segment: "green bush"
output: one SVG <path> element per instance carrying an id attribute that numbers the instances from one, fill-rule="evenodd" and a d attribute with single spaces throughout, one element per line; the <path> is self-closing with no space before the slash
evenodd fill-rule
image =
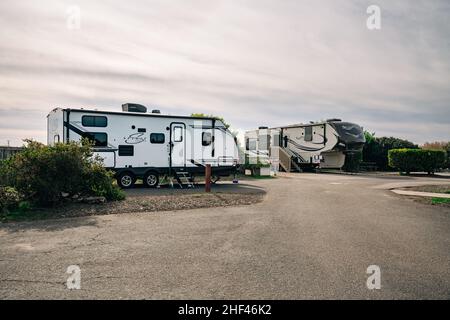
<path id="1" fill-rule="evenodd" d="M 46 146 L 35 141 L 27 140 L 25 149 L 4 162 L 0 170 L 0 181 L 6 185 L 13 186 L 19 193 L 23 194 L 24 198 L 34 204 L 46 206 L 53 205 L 61 201 L 63 193 L 70 195 L 104 196 L 107 200 L 120 200 L 124 198 L 124 194 L 113 182 L 113 173 L 104 168 L 101 159 L 93 157 L 91 146 L 87 141 L 82 144 L 73 142 L 67 144 L 59 143 L 53 146 Z"/>
<path id="2" fill-rule="evenodd" d="M 434 173 L 436 170 L 444 168 L 446 164 L 446 154 L 444 151 L 436 150 L 410 149 L 393 149 L 389 150 L 388 157 L 390 166 L 397 169 L 401 172 L 405 172 L 408 174 L 413 171 L 424 171 L 430 174 Z"/>
<path id="3" fill-rule="evenodd" d="M 250 169 L 250 170 L 262 168 L 270 167 L 270 163 L 263 163 L 259 161 L 256 163 L 252 163 L 254 164 L 248 163 L 244 164 L 243 167 L 245 169 Z"/>
<path id="4" fill-rule="evenodd" d="M 91 168 L 90 166 L 89 174 L 85 175 L 86 183 L 86 189 L 87 187 L 86 193 L 92 194 L 96 196 L 101 196 L 107 199 L 112 200 L 121 200 L 125 199 L 125 193 L 118 186 L 114 184 L 114 172 L 105 170 L 101 162 L 97 161 L 92 163 Z"/>
<path id="5" fill-rule="evenodd" d="M 450 169 L 450 142 L 448 141 L 436 141 L 434 142 L 426 142 L 422 147 L 422 149 L 431 150 L 442 150 L 446 152 L 446 163 L 445 167 L 449 169 Z"/>
<path id="6" fill-rule="evenodd" d="M 343 168 L 344 171 L 349 172 L 358 172 L 360 168 L 360 165 L 362 161 L 362 153 L 363 152 L 360 151 L 352 153 L 347 153 L 345 157 L 345 162 Z"/>
<path id="7" fill-rule="evenodd" d="M 407 140 L 391 137 L 375 137 L 375 134 L 365 131 L 366 142 L 363 148 L 363 161 L 368 162 L 372 162 L 376 163 L 378 170 L 392 170 L 388 163 L 388 154 L 389 150 L 394 149 L 401 149 L 405 148 L 412 149 L 419 149 L 418 145 L 415 144 Z"/>
<path id="8" fill-rule="evenodd" d="M 20 202 L 22 198 L 20 194 L 15 188 L 6 186 L 0 186 L 0 213 L 6 212 L 12 209 L 14 209 L 18 207 Z"/>

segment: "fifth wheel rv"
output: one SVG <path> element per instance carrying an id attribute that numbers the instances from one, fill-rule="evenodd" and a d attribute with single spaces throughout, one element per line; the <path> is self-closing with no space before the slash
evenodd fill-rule
<path id="1" fill-rule="evenodd" d="M 345 156 L 360 151 L 365 143 L 365 139 L 363 129 L 357 124 L 342 121 L 338 119 L 330 119 L 325 121 L 306 124 L 299 124 L 273 128 L 261 127 L 258 130 L 248 131 L 245 136 L 247 160 L 251 163 L 262 162 L 271 163 L 274 170 L 293 171 L 302 171 L 309 168 L 342 168 L 345 162 Z"/>
<path id="2" fill-rule="evenodd" d="M 217 177 L 229 175 L 235 171 L 239 158 L 236 140 L 221 121 L 213 118 L 163 115 L 157 109 L 148 114 L 145 106 L 134 104 L 123 104 L 123 112 L 116 112 L 80 109 L 58 108 L 51 111 L 47 117 L 48 125 L 48 145 L 60 142 L 81 141 L 84 137 L 94 142 L 94 154 L 98 155 L 103 158 L 105 166 L 115 171 L 118 184 L 124 188 L 131 188 L 138 177 L 149 187 L 157 187 L 162 176 L 175 177 L 179 183 L 190 183 L 194 175 L 203 173 L 207 164 L 211 165 L 212 174 Z"/>

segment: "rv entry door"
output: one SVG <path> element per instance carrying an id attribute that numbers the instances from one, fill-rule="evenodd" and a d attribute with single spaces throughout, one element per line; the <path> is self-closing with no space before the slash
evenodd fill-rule
<path id="1" fill-rule="evenodd" d="M 184 123 L 177 123 L 173 122 L 175 123 L 171 123 L 171 135 L 170 133 L 171 139 L 170 141 L 171 145 L 171 149 L 170 155 L 171 167 L 185 167 L 186 155 L 185 149 L 186 143 L 186 128 Z"/>

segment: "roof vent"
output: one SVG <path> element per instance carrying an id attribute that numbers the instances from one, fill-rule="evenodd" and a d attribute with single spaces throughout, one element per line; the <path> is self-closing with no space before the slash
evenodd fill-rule
<path id="1" fill-rule="evenodd" d="M 159 114 L 162 112 L 158 109 L 154 109 L 150 112 L 153 114 Z"/>
<path id="2" fill-rule="evenodd" d="M 258 127 L 258 129 L 268 129 L 268 127 L 266 126 L 262 126 Z"/>
<path id="3" fill-rule="evenodd" d="M 327 119 L 326 122 L 341 122 L 342 120 L 337 118 L 333 118 L 331 119 Z"/>
<path id="4" fill-rule="evenodd" d="M 125 112 L 132 112 L 145 113 L 147 112 L 147 108 L 145 106 L 138 104 L 131 103 L 127 103 L 122 105 L 122 110 Z"/>

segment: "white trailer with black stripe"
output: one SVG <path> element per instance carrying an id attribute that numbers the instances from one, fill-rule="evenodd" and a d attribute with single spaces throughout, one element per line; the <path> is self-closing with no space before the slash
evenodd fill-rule
<path id="1" fill-rule="evenodd" d="M 104 166 L 115 171 L 118 183 L 122 187 L 127 188 L 132 187 L 137 178 L 141 178 L 148 187 L 156 187 L 159 183 L 160 177 L 165 175 L 176 178 L 179 182 L 204 173 L 206 164 L 211 164 L 212 174 L 217 177 L 230 175 L 234 173 L 239 161 L 238 149 L 236 139 L 220 120 L 200 117 L 163 115 L 157 109 L 148 114 L 146 107 L 135 104 L 124 104 L 121 112 L 104 111 L 83 109 L 56 108 L 47 115 L 48 127 L 48 145 L 60 142 L 81 141 L 84 137 L 94 142 L 94 153 L 103 158 Z"/>

